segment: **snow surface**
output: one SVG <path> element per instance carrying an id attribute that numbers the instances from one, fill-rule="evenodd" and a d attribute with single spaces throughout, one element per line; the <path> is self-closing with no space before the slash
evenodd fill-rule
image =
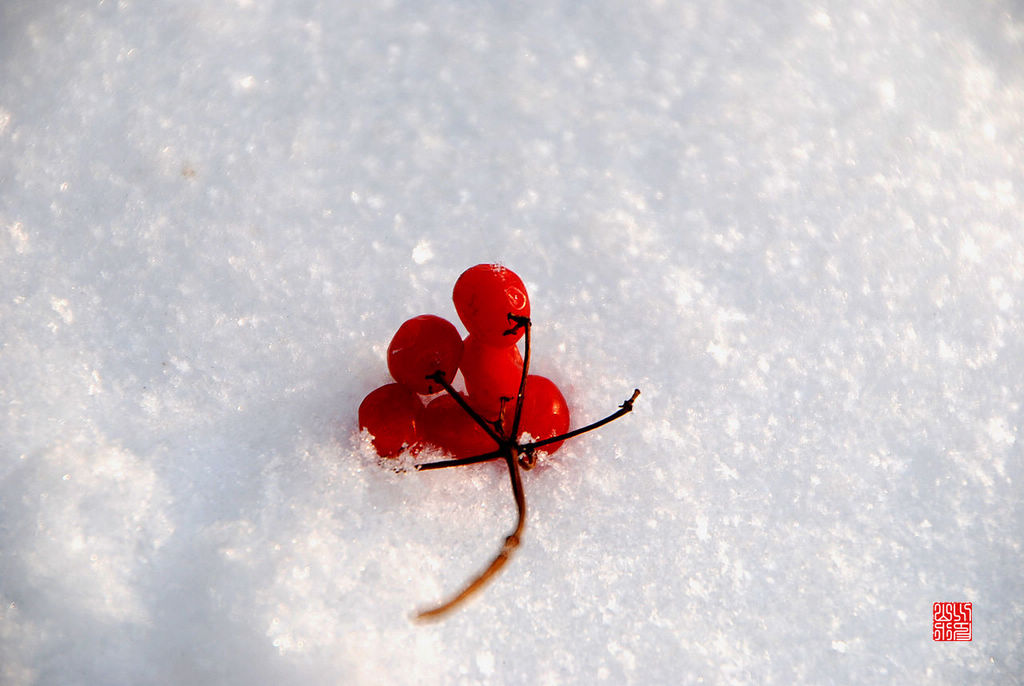
<path id="1" fill-rule="evenodd" d="M 40 684 L 1020 684 L 1024 668 L 1022 391 L 1024 370 L 1024 5 L 1014 0 L 609 2 L 504 2 L 5 1 L 0 16 L 0 685 Z M 388 380 L 382 354 L 399 323 L 421 312 L 455 318 L 450 287 L 466 266 L 497 260 L 521 273 L 533 297 L 535 369 L 560 383 L 579 423 L 607 414 L 639 386 L 635 413 L 569 445 L 524 478 L 530 510 L 524 545 L 500 577 L 463 610 L 438 624 L 414 625 L 409 614 L 447 596 L 490 559 L 515 521 L 507 477 L 496 463 L 415 475 L 381 470 L 355 434 L 355 409 L 366 392 Z M 932 602 L 973 601 L 973 642 L 932 642 Z"/>

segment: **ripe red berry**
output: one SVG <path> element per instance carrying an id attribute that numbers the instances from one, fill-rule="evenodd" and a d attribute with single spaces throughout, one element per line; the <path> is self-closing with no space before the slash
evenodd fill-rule
<path id="1" fill-rule="evenodd" d="M 517 346 L 495 347 L 478 342 L 474 335 L 470 335 L 464 341 L 462 358 L 460 366 L 465 382 L 470 404 L 487 420 L 495 420 L 501 407 L 501 397 L 509 398 L 514 403 L 521 381 L 523 365 L 523 360 Z"/>
<path id="2" fill-rule="evenodd" d="M 447 451 L 457 458 L 474 456 L 497 450 L 498 446 L 494 441 L 458 404 L 452 396 L 445 394 L 435 398 L 425 407 L 419 423 L 420 434 L 424 442 Z"/>
<path id="3" fill-rule="evenodd" d="M 535 442 L 568 432 L 570 421 L 570 414 L 564 397 L 555 384 L 548 378 L 537 375 L 528 375 L 519 430 L 520 434 L 529 433 Z M 510 430 L 514 415 L 514 405 L 506 405 L 503 421 Z M 563 444 L 559 441 L 542 447 L 537 450 L 552 454 Z"/>
<path id="4" fill-rule="evenodd" d="M 523 334 L 522 328 L 512 335 L 504 335 L 505 331 L 513 328 L 514 323 L 507 318 L 509 314 L 528 318 L 530 314 L 530 304 L 526 289 L 521 279 L 512 271 L 500 265 L 482 264 L 470 268 L 461 275 L 454 286 L 453 299 L 458 315 L 468 331 L 482 343 L 497 347 L 507 347 L 515 344 Z"/>
<path id="5" fill-rule="evenodd" d="M 364 398 L 358 409 L 358 420 L 360 428 L 368 430 L 373 437 L 373 445 L 381 457 L 395 457 L 402 452 L 404 446 L 412 447 L 418 443 L 417 422 L 424 408 L 418 396 L 403 385 L 396 383 L 391 383 L 375 389 Z"/>
<path id="6" fill-rule="evenodd" d="M 389 371 L 394 379 L 411 390 L 421 394 L 433 394 L 442 390 L 442 386 L 425 377 L 441 370 L 449 384 L 454 380 L 462 353 L 462 342 L 460 334 L 453 324 L 442 318 L 434 315 L 420 315 L 403 323 L 394 336 L 387 351 L 387 362 Z"/>

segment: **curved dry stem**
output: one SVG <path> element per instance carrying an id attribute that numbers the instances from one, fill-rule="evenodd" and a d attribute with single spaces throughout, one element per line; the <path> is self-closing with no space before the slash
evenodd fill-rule
<path id="1" fill-rule="evenodd" d="M 504 333 L 510 336 L 525 327 L 525 345 L 522 374 L 515 402 L 515 410 L 510 434 L 502 431 L 501 418 L 504 413 L 504 398 L 498 420 L 493 426 L 477 413 L 447 381 L 440 370 L 426 377 L 441 384 L 462 408 L 498 444 L 498 450 L 475 456 L 416 465 L 415 469 L 420 471 L 467 465 L 500 458 L 505 459 L 517 508 L 517 522 L 514 531 L 507 536 L 500 550 L 487 567 L 468 582 L 460 591 L 438 606 L 416 613 L 415 620 L 423 622 L 439 619 L 458 607 L 482 588 L 503 568 L 520 544 L 526 521 L 526 504 L 520 469 L 529 470 L 535 465 L 535 451 L 543 446 L 568 439 L 597 428 L 630 412 L 640 393 L 639 388 L 612 414 L 591 424 L 560 435 L 526 444 L 518 444 L 518 434 L 523 408 L 531 354 L 531 320 L 527 317 L 518 317 L 510 313 L 507 318 L 515 325 Z"/>
<path id="2" fill-rule="evenodd" d="M 501 549 L 489 565 L 460 591 L 444 603 L 431 609 L 417 613 L 416 621 L 428 621 L 440 618 L 459 606 L 484 586 L 507 562 L 514 550 L 519 546 L 526 522 L 526 507 L 525 496 L 518 464 L 518 452 L 512 448 L 505 455 L 517 509 L 517 523 L 514 531 L 506 539 Z"/>
<path id="3" fill-rule="evenodd" d="M 421 621 L 428 621 L 441 618 L 474 594 L 488 582 L 507 562 L 512 552 L 519 544 L 519 539 L 510 534 L 501 550 L 488 567 L 475 578 L 461 591 L 443 604 L 431 609 L 417 613 L 416 620 Z"/>

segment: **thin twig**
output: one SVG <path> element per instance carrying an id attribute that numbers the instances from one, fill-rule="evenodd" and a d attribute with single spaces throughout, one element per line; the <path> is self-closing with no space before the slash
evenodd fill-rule
<path id="1" fill-rule="evenodd" d="M 475 411 L 444 377 L 444 373 L 439 370 L 425 378 L 436 381 L 443 386 L 444 390 L 460 405 L 479 426 L 499 445 L 503 445 L 503 439 L 486 420 Z"/>
<path id="2" fill-rule="evenodd" d="M 634 402 L 640 394 L 639 389 L 635 389 L 631 397 L 620 405 L 620 409 L 608 416 L 598 421 L 588 425 L 563 434 L 530 443 L 525 444 L 519 447 L 524 451 L 530 452 L 546 445 L 568 439 L 590 431 L 600 427 L 632 411 Z"/>
<path id="3" fill-rule="evenodd" d="M 525 395 L 525 391 L 529 370 L 531 351 L 531 320 L 527 317 L 518 317 L 509 313 L 508 318 L 515 322 L 515 326 L 504 334 L 514 333 L 520 327 L 525 327 L 525 336 L 523 366 L 519 388 L 517 394 L 512 429 L 509 435 L 513 441 L 517 441 Z"/>
<path id="4" fill-rule="evenodd" d="M 460 466 L 478 463 L 497 459 L 503 457 L 503 450 L 498 450 L 492 452 L 470 457 L 414 465 L 414 469 L 421 471 L 450 467 Z"/>
<path id="5" fill-rule="evenodd" d="M 504 455 L 508 468 L 518 515 L 515 530 L 508 536 L 499 552 L 489 565 L 460 591 L 447 601 L 436 607 L 417 613 L 416 617 L 417 621 L 428 621 L 440 618 L 457 607 L 479 590 L 506 564 L 514 550 L 519 546 L 525 526 L 526 516 L 526 501 L 517 459 L 517 450 L 509 447 Z"/>
<path id="6" fill-rule="evenodd" d="M 417 613 L 416 618 L 420 622 L 439 619 L 460 605 L 477 592 L 507 563 L 515 549 L 519 547 L 525 526 L 527 509 L 520 468 L 529 469 L 534 465 L 534 451 L 539 448 L 574 437 L 595 429 L 632 411 L 634 403 L 640 394 L 639 388 L 612 414 L 596 422 L 561 435 L 522 445 L 518 444 L 518 433 L 524 405 L 531 350 L 531 319 L 509 313 L 507 318 L 515 324 L 504 335 L 513 335 L 521 328 L 525 328 L 525 343 L 522 374 L 517 395 L 511 433 L 506 435 L 501 429 L 501 411 L 494 426 L 478 414 L 454 388 L 445 380 L 443 372 L 438 371 L 426 377 L 439 383 L 469 415 L 499 445 L 498 450 L 474 456 L 416 465 L 415 470 L 422 471 L 473 464 L 501 458 L 506 462 L 517 510 L 517 525 L 490 564 L 447 601 L 433 608 Z"/>

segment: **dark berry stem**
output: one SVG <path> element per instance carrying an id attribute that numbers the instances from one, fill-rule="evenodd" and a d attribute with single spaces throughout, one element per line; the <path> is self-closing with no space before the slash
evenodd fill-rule
<path id="1" fill-rule="evenodd" d="M 417 471 L 421 471 L 474 464 L 494 460 L 503 457 L 504 452 L 502 449 L 488 453 L 475 456 L 435 462 L 419 464 L 414 467 Z"/>
<path id="2" fill-rule="evenodd" d="M 565 440 L 596 429 L 632 411 L 634 403 L 640 394 L 639 389 L 634 390 L 632 396 L 621 404 L 617 411 L 599 421 L 560 435 L 522 445 L 517 442 L 525 398 L 525 392 L 529 371 L 531 348 L 531 322 L 529 318 L 508 313 L 508 319 L 514 325 L 503 334 L 512 335 L 525 328 L 523 370 L 515 402 L 515 410 L 511 430 L 507 435 L 502 429 L 501 418 L 504 408 L 504 398 L 497 422 L 493 426 L 471 407 L 444 377 L 444 372 L 437 371 L 427 377 L 441 385 L 469 415 L 498 444 L 498 450 L 474 456 L 416 465 L 415 470 L 422 471 L 473 464 L 501 458 L 505 460 L 517 509 L 517 522 L 514 530 L 508 537 L 491 563 L 447 601 L 433 608 L 417 613 L 416 620 L 423 621 L 439 619 L 460 605 L 477 592 L 506 564 L 520 543 L 525 526 L 527 507 L 520 469 L 531 469 L 535 463 L 535 451 L 541 447 Z"/>
<path id="3" fill-rule="evenodd" d="M 531 453 L 535 450 L 546 445 L 568 439 L 593 430 L 610 422 L 632 411 L 634 402 L 640 394 L 639 389 L 635 389 L 631 397 L 620 405 L 620 409 L 608 416 L 598 421 L 588 425 L 560 435 L 522 445 L 520 448 L 525 452 Z"/>
<path id="4" fill-rule="evenodd" d="M 446 380 L 442 371 L 438 370 L 425 378 L 438 382 L 444 389 L 469 415 L 476 423 L 482 427 L 485 431 L 499 446 L 504 444 L 504 440 L 485 419 L 476 412 L 454 388 Z"/>
<path id="5" fill-rule="evenodd" d="M 504 456 L 508 468 L 518 515 L 515 529 L 505 540 L 504 544 L 492 562 L 460 591 L 447 601 L 432 609 L 419 612 L 415 618 L 420 621 L 437 620 L 454 609 L 482 588 L 507 562 L 520 543 L 526 520 L 526 507 L 525 494 L 518 465 L 518 451 L 513 447 L 504 449 Z"/>
<path id="6" fill-rule="evenodd" d="M 518 441 L 519 429 L 521 420 L 531 355 L 531 331 L 532 327 L 531 320 L 527 317 L 518 316 L 508 313 L 508 320 L 515 322 L 515 326 L 509 331 L 514 332 L 521 327 L 525 328 L 525 334 L 523 367 L 520 384 L 517 393 L 515 409 L 511 432 L 509 434 L 512 441 Z"/>

